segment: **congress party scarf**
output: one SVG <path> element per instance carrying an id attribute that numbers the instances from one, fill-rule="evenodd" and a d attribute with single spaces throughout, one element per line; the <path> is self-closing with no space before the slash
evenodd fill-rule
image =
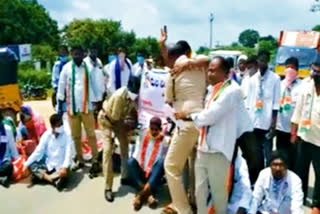
<path id="1" fill-rule="evenodd" d="M 223 82 L 221 82 L 215 85 L 212 91 L 211 96 L 207 103 L 205 107 L 205 109 L 208 109 L 212 101 L 216 101 L 226 88 L 231 85 L 231 81 L 229 78 L 227 81 Z M 202 127 L 200 130 L 200 147 L 203 143 L 205 138 L 207 127 Z"/>
<path id="2" fill-rule="evenodd" d="M 89 87 L 89 75 L 88 68 L 85 62 L 83 60 L 83 68 L 84 70 L 83 74 L 84 92 L 83 100 L 82 104 L 82 108 L 81 112 L 86 113 L 88 113 Z M 71 99 L 69 99 L 71 103 L 68 104 L 72 107 L 68 109 L 70 115 L 74 115 L 78 112 L 76 112 L 75 92 L 75 66 L 76 66 L 74 62 L 72 62 L 72 66 L 71 85 Z"/>
<path id="3" fill-rule="evenodd" d="M 306 98 L 305 104 L 307 109 L 308 110 L 303 113 L 303 117 L 299 128 L 299 132 L 301 133 L 305 133 L 309 131 L 310 131 L 311 127 L 311 123 L 312 111 L 314 102 L 314 98 L 316 91 L 314 86 L 312 90 L 312 94 L 308 94 Z"/>
<path id="4" fill-rule="evenodd" d="M 154 138 L 151 135 L 150 131 L 148 131 L 145 136 L 142 143 L 142 150 L 140 154 L 139 162 L 142 169 L 144 169 L 145 172 L 146 179 L 147 178 L 148 178 L 151 172 L 152 167 L 157 157 L 160 147 L 163 137 L 161 134 L 158 137 Z M 152 149 L 151 155 L 147 164 L 147 166 L 145 170 L 144 168 L 146 155 L 148 146 L 150 140 L 154 140 L 154 145 Z"/>

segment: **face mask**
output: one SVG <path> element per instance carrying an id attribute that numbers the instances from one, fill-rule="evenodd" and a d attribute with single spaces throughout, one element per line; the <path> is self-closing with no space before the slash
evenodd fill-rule
<path id="1" fill-rule="evenodd" d="M 246 72 L 248 74 L 251 76 L 255 74 L 257 70 L 253 68 L 249 69 L 247 69 Z"/>
<path id="2" fill-rule="evenodd" d="M 68 62 L 66 61 L 68 60 L 67 56 L 62 56 L 59 58 L 62 63 Z"/>
<path id="3" fill-rule="evenodd" d="M 56 127 L 54 130 L 54 132 L 59 133 L 57 134 L 61 134 L 64 130 L 64 128 L 62 124 L 60 127 Z"/>
<path id="4" fill-rule="evenodd" d="M 295 69 L 291 68 L 286 68 L 285 72 L 285 76 L 286 84 L 287 87 L 291 85 L 294 80 L 296 80 L 297 76 L 297 71 Z"/>
<path id="5" fill-rule="evenodd" d="M 108 58 L 109 63 L 116 59 L 116 56 L 114 55 L 109 55 Z"/>
<path id="6" fill-rule="evenodd" d="M 144 57 L 140 56 L 137 57 L 137 62 L 141 65 L 143 65 L 144 61 Z"/>
<path id="7" fill-rule="evenodd" d="M 128 92 L 129 98 L 133 101 L 135 101 L 138 96 L 138 95 L 129 91 Z"/>

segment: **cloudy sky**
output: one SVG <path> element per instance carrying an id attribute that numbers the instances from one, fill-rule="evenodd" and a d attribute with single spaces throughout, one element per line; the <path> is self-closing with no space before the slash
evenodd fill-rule
<path id="1" fill-rule="evenodd" d="M 63 0 L 38 0 L 48 11 L 53 19 L 58 20 L 59 28 L 67 24 L 75 18 L 79 19 L 88 17 L 93 19 L 106 18 L 121 21 L 124 29 L 128 31 L 134 30 L 139 38 L 148 36 L 159 37 L 160 28 L 164 25 L 168 25 L 169 42 L 174 42 L 180 39 L 188 40 L 194 49 L 209 44 L 209 14 L 214 12 L 213 33 L 213 43 L 228 44 L 238 40 L 238 36 L 241 31 L 249 28 L 257 30 L 261 36 L 271 35 L 278 37 L 280 30 L 309 30 L 317 24 L 320 24 L 320 13 L 312 13 L 309 11 L 312 0 L 182 0 L 89 0 L 71 0 L 67 1 Z"/>

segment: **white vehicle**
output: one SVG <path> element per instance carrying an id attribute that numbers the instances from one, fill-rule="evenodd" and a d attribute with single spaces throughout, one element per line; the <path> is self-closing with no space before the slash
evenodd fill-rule
<path id="1" fill-rule="evenodd" d="M 212 58 L 216 56 L 221 56 L 225 58 L 229 58 L 229 57 L 233 59 L 234 65 L 234 67 L 237 67 L 237 64 L 239 56 L 243 55 L 244 54 L 240 51 L 221 50 L 216 50 L 218 51 L 212 51 L 209 53 L 209 57 Z"/>

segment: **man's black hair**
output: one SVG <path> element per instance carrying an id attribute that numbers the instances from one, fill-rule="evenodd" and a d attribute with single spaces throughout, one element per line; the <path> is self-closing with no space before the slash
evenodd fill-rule
<path id="1" fill-rule="evenodd" d="M 250 56 L 247 61 L 247 62 L 245 63 L 250 64 L 258 65 L 257 58 L 257 56 L 255 55 L 251 56 Z"/>
<path id="2" fill-rule="evenodd" d="M 130 92 L 137 94 L 139 94 L 141 79 L 141 77 L 133 76 L 131 76 L 128 82 L 128 86 L 127 87 Z"/>
<path id="3" fill-rule="evenodd" d="M 191 52 L 191 48 L 187 41 L 183 40 L 181 40 L 176 43 L 176 44 L 180 46 L 181 46 L 181 47 L 185 52 L 185 54 L 187 54 Z"/>
<path id="4" fill-rule="evenodd" d="M 266 57 L 269 62 L 270 60 L 270 53 L 268 51 L 262 50 L 263 51 L 259 51 L 257 58 L 258 60 L 264 57 Z"/>
<path id="5" fill-rule="evenodd" d="M 230 68 L 233 68 L 234 66 L 234 59 L 232 57 L 228 57 L 227 59 L 226 57 L 226 60 L 229 64 Z"/>
<path id="6" fill-rule="evenodd" d="M 291 64 L 295 66 L 297 70 L 298 68 L 299 70 L 299 62 L 297 58 L 295 57 L 292 57 L 288 58 L 285 62 L 285 64 L 286 66 Z"/>
<path id="7" fill-rule="evenodd" d="M 62 122 L 62 117 L 58 114 L 53 114 L 52 116 L 51 114 L 50 121 L 51 127 L 54 127 L 58 124 Z"/>
<path id="8" fill-rule="evenodd" d="M 272 153 L 269 160 L 269 167 L 273 161 L 277 159 L 279 159 L 283 161 L 286 167 L 288 167 L 288 158 L 287 154 L 286 154 L 281 151 L 277 151 L 279 150 L 272 152 Z"/>
<path id="9" fill-rule="evenodd" d="M 221 56 L 216 56 L 212 59 L 219 59 L 220 63 L 220 66 L 226 74 L 229 74 L 231 67 L 229 62 L 228 61 L 228 60 Z"/>

